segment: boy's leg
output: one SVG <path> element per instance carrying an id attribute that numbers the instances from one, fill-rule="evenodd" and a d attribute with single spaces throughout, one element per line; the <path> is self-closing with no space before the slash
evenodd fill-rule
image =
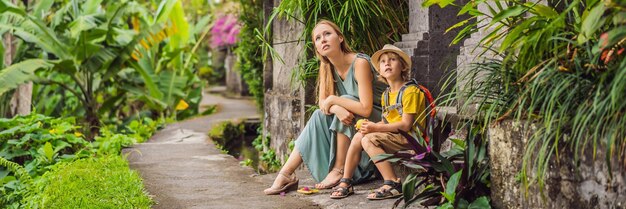
<path id="1" fill-rule="evenodd" d="M 343 178 L 351 179 L 358 164 L 360 160 L 361 154 L 361 152 L 363 149 L 361 144 L 361 140 L 363 136 L 361 133 L 357 133 L 353 138 L 349 147 L 347 153 L 344 169 Z M 341 195 L 341 192 L 336 191 L 332 193 L 331 192 L 331 196 L 336 196 Z M 347 187 L 350 186 L 346 183 L 341 182 L 339 186 L 343 187 Z"/>
<path id="2" fill-rule="evenodd" d="M 362 147 L 368 154 L 372 158 L 378 155 L 386 153 L 385 150 L 376 143 L 373 142 L 374 139 L 366 135 L 362 140 Z M 383 177 L 384 180 L 389 180 L 400 183 L 400 181 L 397 177 L 391 165 L 388 161 L 382 161 L 375 164 L 377 168 Z M 379 191 L 392 189 L 392 187 L 388 185 L 384 185 L 379 189 Z M 372 198 L 376 197 L 376 193 L 372 193 L 368 195 L 368 198 Z"/>
<path id="3" fill-rule="evenodd" d="M 386 153 L 384 149 L 378 146 L 374 143 L 373 144 L 372 139 L 367 136 L 365 136 L 362 141 L 362 147 L 368 154 L 372 158 L 378 155 Z M 388 161 L 385 161 L 381 162 L 375 163 L 376 166 L 383 177 L 384 180 L 397 180 L 397 176 L 395 174 L 391 165 Z"/>
<path id="4" fill-rule="evenodd" d="M 323 181 L 314 186 L 319 189 L 322 188 L 326 188 L 331 187 L 337 185 L 343 174 L 343 169 L 345 165 L 346 157 L 350 142 L 349 138 L 345 135 L 341 133 L 337 133 L 337 147 L 335 155 L 335 160 L 333 168 L 329 168 L 329 173 Z"/>

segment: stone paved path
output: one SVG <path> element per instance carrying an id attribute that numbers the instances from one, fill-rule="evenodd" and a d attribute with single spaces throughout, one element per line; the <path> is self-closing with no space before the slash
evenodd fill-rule
<path id="1" fill-rule="evenodd" d="M 333 200 L 329 198 L 330 190 L 324 190 L 320 194 L 305 196 L 292 191 L 284 196 L 267 196 L 262 193 L 263 188 L 269 187 L 277 174 L 257 175 L 253 169 L 240 166 L 237 160 L 232 156 L 221 153 L 207 137 L 207 133 L 213 125 L 226 120 L 242 120 L 259 117 L 256 108 L 251 100 L 241 99 L 229 99 L 213 94 L 204 94 L 202 105 L 218 105 L 218 112 L 208 116 L 194 118 L 171 124 L 156 133 L 149 141 L 124 150 L 128 155 L 128 160 L 131 168 L 137 170 L 141 175 L 147 190 L 157 203 L 152 207 L 157 209 L 196 208 L 357 208 L 391 208 L 395 200 L 375 201 L 368 201 L 365 197 L 368 192 L 381 184 L 380 180 L 356 186 L 356 194 L 343 200 Z M 314 181 L 305 169 L 300 169 L 296 172 L 301 181 L 300 186 L 313 185 Z"/>

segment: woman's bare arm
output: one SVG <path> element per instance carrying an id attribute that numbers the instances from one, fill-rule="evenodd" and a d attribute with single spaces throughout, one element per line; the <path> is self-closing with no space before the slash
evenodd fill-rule
<path id="1" fill-rule="evenodd" d="M 370 69 L 370 64 L 364 59 L 356 59 L 354 66 L 354 75 L 357 82 L 358 83 L 359 101 L 352 100 L 352 99 L 337 97 L 330 97 L 331 101 L 326 102 L 331 102 L 332 105 L 336 105 L 340 106 L 344 108 L 352 113 L 359 115 L 363 117 L 369 117 L 372 111 L 373 105 L 373 89 L 372 84 L 373 76 Z"/>

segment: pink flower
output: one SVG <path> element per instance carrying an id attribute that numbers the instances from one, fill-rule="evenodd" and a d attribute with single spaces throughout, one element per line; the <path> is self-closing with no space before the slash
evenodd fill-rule
<path id="1" fill-rule="evenodd" d="M 211 33 L 212 37 L 211 38 L 210 47 L 215 48 L 232 45 L 238 41 L 237 37 L 240 31 L 240 25 L 237 19 L 234 15 L 229 14 L 221 16 L 217 19 L 214 25 L 211 29 Z"/>

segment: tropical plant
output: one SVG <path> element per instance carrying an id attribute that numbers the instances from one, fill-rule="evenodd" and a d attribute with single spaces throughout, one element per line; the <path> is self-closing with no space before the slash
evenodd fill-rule
<path id="1" fill-rule="evenodd" d="M 580 161 L 580 155 L 589 151 L 595 152 L 600 146 L 605 150 L 609 173 L 615 163 L 612 159 L 625 159 L 626 135 L 625 124 L 626 103 L 623 97 L 626 93 L 626 61 L 623 54 L 626 37 L 626 3 L 608 0 L 572 1 L 548 1 L 548 3 L 515 1 L 471 1 L 461 5 L 461 14 L 469 14 L 471 18 L 461 22 L 453 27 L 465 27 L 455 40 L 460 40 L 478 30 L 488 30 L 487 34 L 480 42 L 481 52 L 494 53 L 503 59 L 477 61 L 470 68 L 466 91 L 457 93 L 468 99 L 463 108 L 478 104 L 477 119 L 485 126 L 509 118 L 537 124 L 538 128 L 529 141 L 524 158 L 521 178 L 526 188 L 537 182 L 541 190 L 552 157 L 559 154 L 559 149 L 570 149 L 574 154 L 573 159 L 577 165 Z M 454 5 L 449 1 L 429 0 L 424 5 L 440 4 L 444 6 Z M 479 7 L 488 8 L 488 11 L 478 10 Z"/>
<path id="2" fill-rule="evenodd" d="M 27 116 L 18 116 L 11 119 L 0 118 L 0 153 L 0 159 L 11 161 L 16 164 L 0 165 L 0 206 L 5 207 L 18 204 L 21 200 L 29 195 L 30 187 L 33 184 L 27 180 L 32 176 L 34 178 L 41 175 L 49 170 L 51 166 L 59 162 L 70 161 L 77 157 L 91 156 L 91 152 L 88 150 L 89 144 L 83 137 L 79 131 L 73 118 L 53 118 L 36 114 L 32 114 Z M 23 166 L 23 168 L 18 169 L 15 165 Z M 13 173 L 18 175 L 10 175 L 9 170 Z"/>
<path id="3" fill-rule="evenodd" d="M 489 163 L 487 152 L 487 141 L 478 126 L 468 126 L 468 134 L 466 139 L 451 139 L 454 143 L 450 150 L 443 152 L 431 149 L 431 145 L 424 146 L 420 135 L 417 139 L 403 131 L 399 131 L 410 143 L 410 150 L 397 152 L 392 154 L 382 154 L 373 158 L 374 162 L 387 161 L 397 163 L 415 170 L 415 172 L 408 175 L 403 182 L 403 197 L 398 199 L 394 204 L 394 208 L 404 201 L 404 208 L 414 203 L 419 203 L 424 206 L 440 205 L 437 208 L 490 208 L 488 197 L 490 193 L 489 186 Z"/>
<path id="4" fill-rule="evenodd" d="M 27 43 L 31 44 L 31 50 L 38 50 L 45 55 L 48 63 L 52 64 L 52 70 L 41 73 L 36 81 L 40 84 L 59 87 L 63 90 L 42 90 L 36 94 L 47 93 L 43 98 L 52 94 L 64 95 L 68 92 L 79 101 L 78 108 L 71 115 L 84 115 L 89 133 L 88 139 L 92 139 L 102 123 L 102 116 L 128 116 L 137 112 L 144 103 L 152 110 L 164 116 L 176 115 L 178 111 L 187 112 L 178 116 L 194 115 L 201 96 L 197 78 L 189 67 L 193 56 L 183 53 L 190 50 L 190 31 L 179 0 L 162 1 L 155 16 L 150 16 L 147 9 L 134 1 L 119 2 L 95 0 L 74 0 L 66 4 L 57 4 L 51 0 L 42 0 L 34 7 L 41 12 L 34 15 L 27 14 L 25 9 L 4 1 L 0 5 L 0 10 L 6 11 L 2 15 L 9 18 L 11 24 L 0 24 L 0 30 L 8 30 Z M 189 108 L 185 111 L 175 109 L 184 97 Z M 44 106 L 54 110 L 38 110 L 46 112 L 56 111 L 64 102 Z M 49 14 L 48 18 L 42 18 L 44 14 Z"/>
<path id="5" fill-rule="evenodd" d="M 262 39 L 261 31 L 268 32 L 270 24 L 276 17 L 280 17 L 294 20 L 300 23 L 304 24 L 304 29 L 299 37 L 304 43 L 307 53 L 303 53 L 298 69 L 293 71 L 292 75 L 293 81 L 299 81 L 304 87 L 307 81 L 317 76 L 318 67 L 316 59 L 313 55 L 313 46 L 309 37 L 316 23 L 322 19 L 327 19 L 336 23 L 344 34 L 349 45 L 358 51 L 370 54 L 381 48 L 385 44 L 399 40 L 402 33 L 406 33 L 408 29 L 408 6 L 406 1 L 398 0 L 356 1 L 349 0 L 339 1 L 317 0 L 312 1 L 308 0 L 283 0 L 274 10 L 270 21 L 264 30 L 257 31 L 257 37 Z M 264 56 L 272 52 L 267 41 L 263 40 L 264 44 Z"/>
<path id="6" fill-rule="evenodd" d="M 239 15 L 239 19 L 242 23 L 241 30 L 239 34 L 239 41 L 234 51 L 238 58 L 237 65 L 239 70 L 248 86 L 249 91 L 255 99 L 256 104 L 259 109 L 263 109 L 264 100 L 263 73 L 263 67 L 262 44 L 261 40 L 257 39 L 255 30 L 260 30 L 263 26 L 264 14 L 258 11 L 262 11 L 263 2 L 259 0 L 255 0 L 251 1 L 247 0 L 240 0 L 241 10 Z"/>

